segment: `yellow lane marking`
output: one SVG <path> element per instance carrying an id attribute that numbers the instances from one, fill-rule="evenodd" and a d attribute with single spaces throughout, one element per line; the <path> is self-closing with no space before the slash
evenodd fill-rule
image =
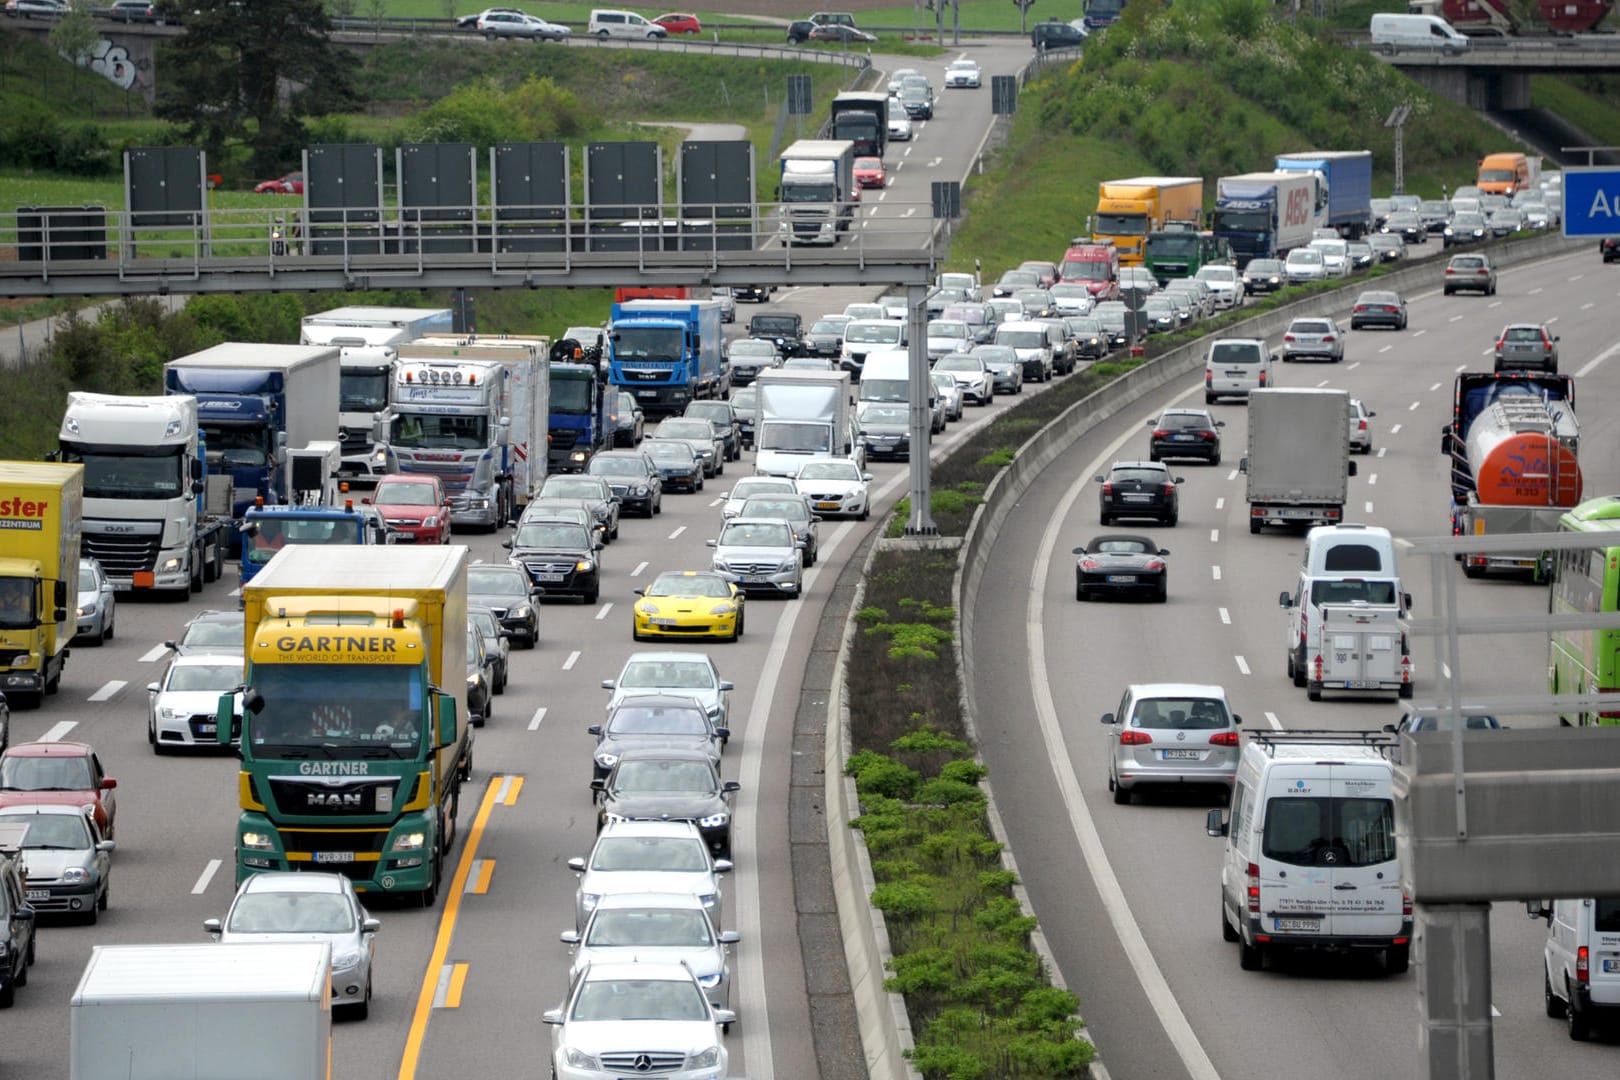
<path id="1" fill-rule="evenodd" d="M 399 1080 L 414 1080 L 429 1018 L 431 1014 L 441 972 L 445 964 L 467 878 L 479 843 L 495 803 L 496 776 L 486 787 L 476 816 L 463 844 L 463 850 L 450 885 L 440 890 L 443 904 L 439 926 L 421 986 L 398 1073 Z"/>
<path id="2" fill-rule="evenodd" d="M 487 893 L 495 866 L 497 860 L 485 858 L 476 860 L 467 888 L 468 893 L 481 895 Z"/>
<path id="3" fill-rule="evenodd" d="M 509 783 L 505 792 L 503 803 L 507 807 L 515 806 L 523 786 L 524 780 L 523 776 L 509 777 Z"/>
<path id="4" fill-rule="evenodd" d="M 444 1001 L 444 1008 L 459 1008 L 469 965 L 465 963 L 455 963 L 453 968 Z"/>

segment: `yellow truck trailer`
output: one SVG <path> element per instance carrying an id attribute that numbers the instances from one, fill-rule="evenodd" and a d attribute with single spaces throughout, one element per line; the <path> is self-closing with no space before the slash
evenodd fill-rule
<path id="1" fill-rule="evenodd" d="M 1138 177 L 1129 179 L 1103 181 L 1099 185 L 1097 210 L 1092 222 L 1093 242 L 1112 242 L 1118 251 L 1122 265 L 1141 265 L 1144 260 L 1145 239 L 1148 233 L 1162 230 L 1167 222 L 1188 222 L 1196 226 L 1201 221 L 1203 206 L 1203 179 L 1191 177 Z"/>
<path id="2" fill-rule="evenodd" d="M 81 542 L 84 475 L 83 465 L 8 461 L 0 463 L 0 687 L 11 702 L 38 704 L 44 695 L 56 693 L 77 623 L 76 613 L 69 600 L 76 595 Z"/>

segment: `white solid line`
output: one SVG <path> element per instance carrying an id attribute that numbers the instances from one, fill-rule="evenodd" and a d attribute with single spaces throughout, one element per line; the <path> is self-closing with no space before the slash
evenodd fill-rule
<path id="1" fill-rule="evenodd" d="M 528 724 L 528 730 L 533 731 L 539 730 L 547 713 L 547 707 L 542 706 L 536 709 Z"/>
<path id="2" fill-rule="evenodd" d="M 1433 392 L 1438 391 L 1441 387 L 1442 383 L 1434 383 L 1429 388 L 1429 392 Z"/>
<path id="3" fill-rule="evenodd" d="M 1221 569 L 1219 565 L 1212 565 L 1211 569 L 1212 571 L 1212 578 L 1217 581 L 1221 580 Z"/>
<path id="4" fill-rule="evenodd" d="M 167 655 L 170 651 L 166 645 L 159 645 L 155 646 L 139 658 L 140 662 L 145 663 L 155 662 Z"/>
<path id="5" fill-rule="evenodd" d="M 602 621 L 613 608 L 614 604 L 610 601 L 603 604 L 595 616 L 596 621 Z"/>
<path id="6" fill-rule="evenodd" d="M 1219 528 L 1210 530 L 1210 543 L 1217 543 L 1219 540 Z"/>
<path id="7" fill-rule="evenodd" d="M 77 725 L 77 721 L 61 721 L 54 725 L 38 738 L 40 742 L 53 742 L 61 740 Z"/>
<path id="8" fill-rule="evenodd" d="M 565 660 L 562 666 L 562 670 L 566 671 L 571 670 L 580 658 L 582 654 L 579 650 L 573 650 Z"/>
<path id="9" fill-rule="evenodd" d="M 669 540 L 675 540 L 686 531 L 687 526 L 683 525 L 684 526 L 677 527 L 668 537 Z"/>
<path id="10" fill-rule="evenodd" d="M 1263 714 L 1269 725 L 1275 730 L 1281 731 L 1284 728 L 1275 713 L 1268 711 Z"/>
<path id="11" fill-rule="evenodd" d="M 1371 486 L 1376 484 L 1378 473 L 1373 473 L 1369 474 L 1367 482 Z"/>
<path id="12" fill-rule="evenodd" d="M 1231 625 L 1231 620 L 1228 609 L 1224 607 L 1218 608 L 1218 613 L 1222 623 L 1225 625 Z"/>
<path id="13" fill-rule="evenodd" d="M 640 576 L 645 570 L 649 564 L 645 561 L 642 561 L 632 570 L 630 576 L 635 577 Z"/>
<path id="14" fill-rule="evenodd" d="M 1251 674 L 1249 667 L 1244 656 L 1237 654 L 1234 658 L 1237 666 L 1241 674 L 1247 676 Z"/>
<path id="15" fill-rule="evenodd" d="M 128 683 L 123 680 L 110 680 L 87 698 L 88 702 L 100 702 L 108 700 L 112 697 Z"/>
<path id="16" fill-rule="evenodd" d="M 433 997 L 432 1007 L 436 1009 L 445 1007 L 448 991 L 455 967 L 454 963 L 444 963 L 441 968 Z"/>
<path id="17" fill-rule="evenodd" d="M 191 890 L 191 895 L 201 895 L 205 893 L 211 881 L 221 866 L 221 860 L 217 858 L 209 860 Z"/>
<path id="18" fill-rule="evenodd" d="M 1394 435 L 1400 432 L 1402 425 L 1397 423 L 1390 428 L 1390 434 Z"/>
<path id="19" fill-rule="evenodd" d="M 1620 352 L 1620 344 L 1616 344 L 1603 351 L 1576 371 L 1577 378 L 1588 374 L 1604 361 Z"/>
<path id="20" fill-rule="evenodd" d="M 1220 497 L 1216 499 L 1215 508 L 1218 511 L 1223 509 L 1225 501 L 1224 497 Z"/>

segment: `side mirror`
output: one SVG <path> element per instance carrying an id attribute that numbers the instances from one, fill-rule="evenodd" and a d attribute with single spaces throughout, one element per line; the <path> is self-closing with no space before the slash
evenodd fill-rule
<path id="1" fill-rule="evenodd" d="M 569 868 L 577 873 L 583 873 L 585 870 L 585 859 L 582 857 L 572 857 L 566 861 Z"/>
<path id="2" fill-rule="evenodd" d="M 735 689 L 735 686 L 733 682 L 726 680 L 722 680 L 719 684 L 719 690 L 723 692 L 731 691 Z"/>
<path id="3" fill-rule="evenodd" d="M 601 685 L 602 689 L 612 691 L 616 686 L 616 681 L 610 679 L 608 680 L 602 680 Z"/>
<path id="4" fill-rule="evenodd" d="M 542 1019 L 543 1023 L 551 1025 L 561 1025 L 563 1022 L 563 1010 L 559 1008 L 547 1010 L 542 1013 Z"/>
<path id="5" fill-rule="evenodd" d="M 645 596 L 645 592 L 644 588 L 637 588 L 632 591 L 633 595 L 641 596 Z"/>
<path id="6" fill-rule="evenodd" d="M 1242 474 L 1248 474 L 1248 458 L 1245 456 L 1240 459 L 1239 466 L 1239 472 Z"/>
<path id="7" fill-rule="evenodd" d="M 436 745 L 441 748 L 452 745 L 456 742 L 457 729 L 456 700 L 450 694 L 436 693 L 434 697 L 437 718 L 436 735 Z"/>
<path id="8" fill-rule="evenodd" d="M 1394 734 L 1398 734 L 1398 725 L 1391 723 L 1387 723 L 1383 725 L 1382 730 L 1387 733 Z"/>
<path id="9" fill-rule="evenodd" d="M 717 873 L 730 873 L 734 868 L 734 863 L 728 859 L 716 859 L 714 863 L 714 871 Z"/>
<path id="10" fill-rule="evenodd" d="M 1101 715 L 1100 722 L 1105 725 L 1112 725 L 1118 722 L 1114 713 L 1108 712 Z"/>
<path id="11" fill-rule="evenodd" d="M 606 782 L 605 779 L 597 779 L 593 778 L 590 782 L 589 786 L 592 791 L 600 793 L 605 791 Z"/>
<path id="12" fill-rule="evenodd" d="M 741 941 L 741 936 L 739 932 L 734 930 L 726 930 L 719 933 L 719 942 L 724 945 L 736 944 Z"/>
<path id="13" fill-rule="evenodd" d="M 710 539 L 705 541 L 707 547 L 713 548 L 717 547 L 717 540 L 713 539 Z"/>
<path id="14" fill-rule="evenodd" d="M 100 790 L 112 790 L 117 788 L 118 784 L 117 780 L 108 776 L 101 781 L 100 786 Z"/>
<path id="15" fill-rule="evenodd" d="M 506 540 L 501 543 L 501 547 L 507 550 L 513 550 L 514 544 L 512 540 Z"/>
<path id="16" fill-rule="evenodd" d="M 1232 720 L 1234 726 L 1241 726 L 1243 722 L 1241 715 L 1233 713 Z"/>
<path id="17" fill-rule="evenodd" d="M 1100 483 L 1104 482 L 1104 476 L 1098 475 L 1094 477 L 1094 482 Z"/>
<path id="18" fill-rule="evenodd" d="M 1219 428 L 1226 426 L 1226 422 L 1222 420 L 1215 420 L 1215 426 Z"/>
<path id="19" fill-rule="evenodd" d="M 112 840 L 101 840 L 96 843 L 95 850 L 102 852 L 112 852 L 116 850 L 116 841 Z"/>
<path id="20" fill-rule="evenodd" d="M 1279 606 L 1285 608 L 1289 608 L 1293 606 L 1293 599 L 1290 593 L 1283 591 L 1279 595 Z"/>
<path id="21" fill-rule="evenodd" d="M 1526 902 L 1526 912 L 1529 917 L 1543 919 L 1550 924 L 1552 913 L 1551 902 L 1546 900 L 1531 900 Z"/>
<path id="22" fill-rule="evenodd" d="M 1212 837 L 1220 838 L 1228 836 L 1229 826 L 1223 815 L 1223 811 L 1217 807 L 1208 811 L 1206 818 L 1206 834 Z"/>
<path id="23" fill-rule="evenodd" d="M 217 939 L 222 933 L 222 920 L 218 918 L 207 918 L 203 923 L 205 931 Z"/>
<path id="24" fill-rule="evenodd" d="M 264 706 L 264 700 L 261 693 L 254 687 L 243 691 L 242 704 L 243 712 L 250 712 L 255 715 L 261 712 Z"/>
<path id="25" fill-rule="evenodd" d="M 148 683 L 146 688 L 149 693 L 157 693 L 160 689 L 160 684 L 157 682 Z"/>
<path id="26" fill-rule="evenodd" d="M 602 725 L 598 724 L 594 724 L 587 727 L 587 733 L 596 736 L 601 737 L 603 733 Z"/>
<path id="27" fill-rule="evenodd" d="M 592 549 L 595 551 L 599 551 L 603 549 L 605 545 L 601 540 L 594 540 L 592 544 Z"/>
<path id="28" fill-rule="evenodd" d="M 1149 428 L 1155 428 L 1157 425 L 1157 418 L 1151 418 L 1145 421 L 1145 426 Z"/>
<path id="29" fill-rule="evenodd" d="M 362 923 L 361 932 L 364 934 L 374 934 L 380 931 L 381 923 L 379 919 L 373 918 L 366 918 Z"/>
<path id="30" fill-rule="evenodd" d="M 741 786 L 740 782 L 732 780 L 723 782 L 722 791 L 725 793 L 731 793 L 741 790 Z"/>

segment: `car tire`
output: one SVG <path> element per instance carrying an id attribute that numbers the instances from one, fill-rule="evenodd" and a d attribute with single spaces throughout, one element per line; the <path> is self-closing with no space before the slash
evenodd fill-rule
<path id="1" fill-rule="evenodd" d="M 1567 1000 L 1565 1015 L 1567 1020 L 1569 1037 L 1572 1041 L 1583 1042 L 1590 1041 L 1592 1034 L 1592 1027 L 1590 1019 L 1585 1012 L 1577 1008 L 1575 996 L 1571 991 Z"/>
<path id="2" fill-rule="evenodd" d="M 1158 603 L 1166 603 L 1168 598 L 1168 585 L 1167 580 L 1161 580 L 1159 587 L 1154 599 Z"/>
<path id="3" fill-rule="evenodd" d="M 869 503 L 863 507 L 857 518 L 858 521 L 867 521 L 869 518 L 870 508 Z"/>
<path id="4" fill-rule="evenodd" d="M 632 636 L 633 642 L 639 643 L 648 640 L 646 636 L 641 634 L 636 628 L 633 621 L 632 630 Z"/>
<path id="5" fill-rule="evenodd" d="M 1210 460 L 1210 464 L 1212 467 L 1220 465 L 1222 460 L 1221 454 L 1218 451 Z"/>
<path id="6" fill-rule="evenodd" d="M 110 901 L 110 880 L 97 899 L 96 906 L 97 910 L 102 911 L 107 911 Z"/>
<path id="7" fill-rule="evenodd" d="M 1318 702 L 1322 700 L 1322 690 L 1323 684 L 1318 682 L 1307 681 L 1306 686 L 1308 700 L 1314 702 Z"/>
<path id="8" fill-rule="evenodd" d="M 1120 785 L 1111 778 L 1110 783 L 1113 801 L 1117 805 L 1130 805 L 1132 800 L 1132 792 Z"/>
<path id="9" fill-rule="evenodd" d="M 1260 946 L 1247 943 L 1239 940 L 1239 957 L 1240 969 L 1246 971 L 1257 971 L 1262 970 L 1264 963 L 1264 952 Z"/>
<path id="10" fill-rule="evenodd" d="M 1291 666 L 1291 670 L 1294 686 L 1298 688 L 1304 688 L 1307 684 L 1307 668 L 1302 645 Z"/>
<path id="11" fill-rule="evenodd" d="M 1217 399 L 1216 395 L 1206 392 L 1205 397 L 1205 405 L 1215 404 Z"/>
<path id="12" fill-rule="evenodd" d="M 1398 698 L 1404 700 L 1409 700 L 1413 698 L 1415 690 L 1414 684 L 1410 683 L 1404 683 L 1399 687 L 1398 694 Z"/>
<path id="13" fill-rule="evenodd" d="M 94 926 L 98 924 L 99 920 L 99 911 L 97 905 L 93 904 L 83 912 L 81 921 L 83 925 Z"/>
<path id="14" fill-rule="evenodd" d="M 15 989 L 22 981 L 23 973 L 19 972 L 0 989 L 0 1009 L 11 1008 L 15 1002 Z M 26 964 L 22 971 L 26 972 Z"/>
<path id="15" fill-rule="evenodd" d="M 1158 453 L 1150 450 L 1149 458 L 1150 462 L 1160 462 L 1160 457 Z"/>
<path id="16" fill-rule="evenodd" d="M 1237 943 L 1241 941 L 1241 935 L 1232 926 L 1227 916 L 1223 900 L 1220 909 L 1222 940 L 1229 943 Z"/>
<path id="17" fill-rule="evenodd" d="M 1262 530 L 1262 521 L 1251 517 L 1249 524 L 1249 530 L 1250 534 L 1255 535 L 1260 534 Z"/>
<path id="18" fill-rule="evenodd" d="M 1404 944 L 1391 947 L 1385 950 L 1383 959 L 1386 973 L 1392 976 L 1406 974 L 1410 966 L 1410 944 Z"/>
<path id="19" fill-rule="evenodd" d="M 1166 527 L 1175 527 L 1178 523 L 1179 517 L 1179 513 L 1171 513 L 1165 520 Z"/>
<path id="20" fill-rule="evenodd" d="M 487 41 L 493 42 L 497 40 L 497 35 L 493 33 L 487 33 L 483 36 L 485 36 Z"/>
<path id="21" fill-rule="evenodd" d="M 594 605 L 598 603 L 599 599 L 599 585 L 584 596 L 584 602 L 586 606 Z"/>
<path id="22" fill-rule="evenodd" d="M 369 1004 L 372 992 L 371 977 L 368 973 L 368 980 L 363 998 L 359 1003 L 350 1007 L 349 1011 L 351 1018 L 357 1021 L 365 1021 L 369 1015 Z"/>
<path id="23" fill-rule="evenodd" d="M 103 641 L 110 641 L 114 639 L 115 633 L 115 618 L 110 618 L 103 636 Z"/>
<path id="24" fill-rule="evenodd" d="M 1105 527 L 1113 525 L 1113 520 L 1111 516 L 1105 513 L 1099 514 L 1099 524 Z"/>

